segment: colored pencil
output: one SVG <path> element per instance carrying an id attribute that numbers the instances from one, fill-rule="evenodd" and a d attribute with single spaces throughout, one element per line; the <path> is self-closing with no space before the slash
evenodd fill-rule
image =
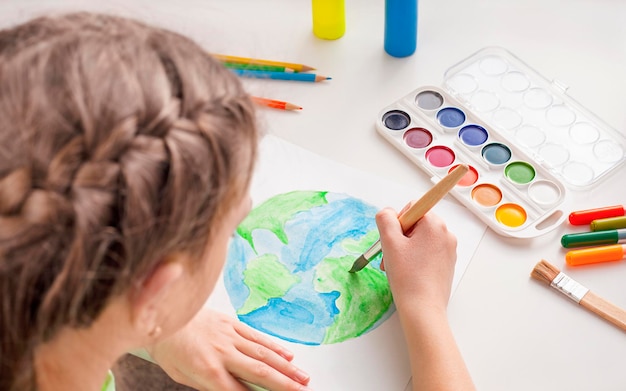
<path id="1" fill-rule="evenodd" d="M 256 104 L 276 109 L 287 110 L 302 110 L 302 107 L 291 103 L 272 99 L 265 98 L 253 96 L 252 95 L 252 99 Z"/>
<path id="2" fill-rule="evenodd" d="M 224 62 L 223 65 L 228 68 L 232 69 L 255 70 L 261 71 L 284 72 L 294 72 L 292 69 L 282 66 L 267 65 L 255 64 L 248 64 L 228 62 Z"/>
<path id="3" fill-rule="evenodd" d="M 469 170 L 469 166 L 465 164 L 460 164 L 430 189 L 406 211 L 398 217 L 402 228 L 405 233 L 412 227 L 453 188 L 465 175 Z M 383 249 L 378 239 L 368 250 L 355 261 L 349 272 L 353 273 L 361 270 Z"/>
<path id="4" fill-rule="evenodd" d="M 236 56 L 217 54 L 212 54 L 215 58 L 223 62 L 246 64 L 268 65 L 275 66 L 280 66 L 291 69 L 296 72 L 307 72 L 316 69 L 306 65 L 295 63 L 277 61 L 260 59 L 249 58 Z"/>
<path id="5" fill-rule="evenodd" d="M 626 311 L 620 308 L 599 296 L 568 276 L 563 273 L 556 267 L 545 260 L 541 260 L 531 272 L 531 277 L 537 280 L 548 284 L 553 288 L 562 293 L 580 305 L 585 308 L 613 324 L 622 330 L 626 332 Z"/>
<path id="6" fill-rule="evenodd" d="M 310 73 L 290 73 L 280 72 L 260 71 L 237 69 L 232 69 L 230 70 L 239 76 L 244 77 L 262 79 L 287 80 L 291 81 L 314 82 L 319 82 L 331 79 L 330 77 L 323 76 Z"/>

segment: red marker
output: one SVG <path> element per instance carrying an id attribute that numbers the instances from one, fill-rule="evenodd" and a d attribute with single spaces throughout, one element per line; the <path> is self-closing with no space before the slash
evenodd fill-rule
<path id="1" fill-rule="evenodd" d="M 624 216 L 626 215 L 626 211 L 622 205 L 616 205 L 612 206 L 585 210 L 572 212 L 569 216 L 569 220 L 570 224 L 575 225 L 583 225 L 590 224 L 594 220 L 598 219 L 602 219 L 614 217 Z"/>

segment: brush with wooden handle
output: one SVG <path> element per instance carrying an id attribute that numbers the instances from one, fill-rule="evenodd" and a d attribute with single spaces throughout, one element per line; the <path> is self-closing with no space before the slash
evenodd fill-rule
<path id="1" fill-rule="evenodd" d="M 531 277 L 535 279 L 546 283 L 585 308 L 618 327 L 622 330 L 626 332 L 626 311 L 609 302 L 574 280 L 563 273 L 555 266 L 542 259 L 534 268 L 531 273 Z"/>
<path id="2" fill-rule="evenodd" d="M 460 164 L 452 170 L 428 191 L 407 210 L 398 217 L 403 231 L 406 232 L 412 227 L 454 187 L 464 176 L 469 170 L 469 166 L 465 164 Z M 362 270 L 375 256 L 381 252 L 382 248 L 379 239 L 364 253 L 354 262 L 352 267 L 349 272 L 353 273 Z"/>

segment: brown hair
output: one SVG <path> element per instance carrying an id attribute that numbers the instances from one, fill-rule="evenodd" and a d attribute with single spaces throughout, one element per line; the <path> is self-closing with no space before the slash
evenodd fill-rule
<path id="1" fill-rule="evenodd" d="M 179 35 L 124 18 L 95 14 L 79 13 L 33 20 L 0 33 L 0 334 L 0 390 L 30 390 L 36 388 L 32 365 L 34 347 L 50 338 L 63 327 L 84 327 L 90 325 L 113 295 L 121 294 L 155 267 L 168 254 L 181 251 L 200 256 L 210 237 L 212 227 L 247 190 L 256 156 L 258 138 L 252 103 L 237 78 L 190 40 Z"/>

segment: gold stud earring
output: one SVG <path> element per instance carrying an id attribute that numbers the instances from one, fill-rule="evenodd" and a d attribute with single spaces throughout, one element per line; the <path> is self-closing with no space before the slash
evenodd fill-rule
<path id="1" fill-rule="evenodd" d="M 148 336 L 151 338 L 156 338 L 161 335 L 162 330 L 160 326 L 156 326 L 149 332 Z"/>

